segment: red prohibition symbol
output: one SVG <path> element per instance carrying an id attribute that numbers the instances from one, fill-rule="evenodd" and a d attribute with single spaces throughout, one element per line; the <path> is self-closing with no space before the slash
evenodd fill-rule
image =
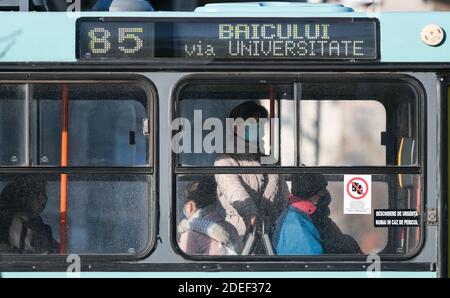
<path id="1" fill-rule="evenodd" d="M 362 199 L 367 196 L 369 190 L 369 186 L 367 182 L 363 178 L 359 177 L 355 177 L 348 182 L 347 187 L 347 192 L 350 197 L 356 200 L 358 200 Z M 361 186 L 358 182 L 362 183 L 364 185 L 362 190 L 361 192 L 359 191 Z M 352 187 L 357 190 L 356 191 L 357 195 L 353 195 Z"/>

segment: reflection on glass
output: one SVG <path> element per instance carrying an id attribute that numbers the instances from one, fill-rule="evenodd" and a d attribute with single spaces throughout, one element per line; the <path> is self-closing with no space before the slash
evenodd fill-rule
<path id="1" fill-rule="evenodd" d="M 244 189 L 249 189 L 248 180 L 241 178 L 250 176 L 257 178 L 259 174 L 218 174 L 214 175 L 177 175 L 177 240 L 181 249 L 189 255 L 235 255 L 212 247 L 226 241 L 210 233 L 213 229 L 205 228 L 209 222 L 211 228 L 215 224 L 224 225 L 226 221 L 239 233 L 243 250 L 241 254 L 262 255 L 274 254 L 279 256 L 288 255 L 300 256 L 345 254 L 350 255 L 359 255 L 375 253 L 390 254 L 408 254 L 416 250 L 420 237 L 420 227 L 394 227 L 374 228 L 374 209 L 385 209 L 416 210 L 420 213 L 422 208 L 421 204 L 420 175 L 401 175 L 402 180 L 409 183 L 399 184 L 399 175 L 371 175 L 370 191 L 372 200 L 370 214 L 365 215 L 355 214 L 344 214 L 344 175 L 298 174 L 280 175 L 289 187 L 289 191 L 281 209 L 275 208 L 276 204 L 266 200 L 260 192 L 250 191 L 245 194 Z M 227 180 L 229 193 L 236 195 L 235 200 L 228 205 L 223 199 L 223 190 L 217 184 Z M 202 249 L 189 249 L 187 243 L 200 243 L 204 244 Z M 255 202 L 256 214 L 241 206 L 253 205 L 248 202 Z M 231 176 L 237 176 L 236 182 L 242 185 L 234 184 Z M 192 191 L 199 187 L 203 187 L 201 192 Z M 246 227 L 243 234 L 239 232 L 242 226 Z M 205 224 L 199 224 L 198 220 L 206 220 Z M 233 220 L 233 216 L 238 216 L 241 220 Z M 235 235 L 235 232 L 229 232 L 224 235 Z M 202 205 L 201 201 L 207 201 L 209 204 Z M 240 199 L 246 194 L 248 199 Z M 201 238 L 205 242 L 196 241 Z M 251 215 L 256 215 L 254 221 Z"/>
<path id="2" fill-rule="evenodd" d="M 149 244 L 151 224 L 149 219 L 150 195 L 150 177 L 133 175 L 78 175 L 68 175 L 67 207 L 68 219 L 67 226 L 60 226 L 60 175 L 26 175 L 0 176 L 0 248 L 2 253 L 42 254 L 59 253 L 59 245 L 61 228 L 65 229 L 68 236 L 67 253 L 88 254 L 126 254 L 135 255 L 145 250 Z"/>
<path id="3" fill-rule="evenodd" d="M 305 77 L 305 81 L 291 84 L 249 83 L 226 83 L 218 82 L 189 84 L 181 89 L 176 109 L 178 119 L 184 119 L 181 125 L 173 127 L 174 135 L 183 135 L 182 141 L 175 142 L 182 150 L 176 153 L 178 166 L 212 166 L 218 155 L 226 151 L 230 134 L 239 141 L 239 126 L 230 126 L 225 119 L 232 119 L 231 111 L 246 102 L 252 101 L 265 108 L 271 118 L 276 119 L 276 123 L 267 123 L 260 134 L 259 147 L 272 161 L 264 164 L 287 166 L 305 165 L 310 166 L 412 166 L 418 164 L 419 148 L 418 128 L 420 103 L 416 88 L 400 80 L 381 81 L 365 79 L 332 79 L 327 78 L 312 80 Z M 214 142 L 213 150 L 207 150 L 206 145 Z M 294 86 L 298 91 L 294 97 Z M 230 153 L 240 153 L 235 150 Z"/>
<path id="4" fill-rule="evenodd" d="M 0 87 L 0 166 L 23 166 L 26 162 L 26 148 L 27 136 L 26 132 L 27 128 L 26 111 L 26 103 L 25 98 L 26 90 L 26 86 L 24 85 L 1 84 Z"/>
<path id="5" fill-rule="evenodd" d="M 411 85 L 393 80 L 388 82 L 359 79 L 348 80 L 342 81 L 338 80 L 318 82 L 307 82 L 301 84 L 302 94 L 299 107 L 300 121 L 299 147 L 300 151 L 300 163 L 309 166 L 375 166 L 398 165 L 406 166 L 417 165 L 418 161 L 418 139 L 419 99 L 416 91 Z"/>
<path id="6" fill-rule="evenodd" d="M 182 141 L 183 151 L 177 155 L 179 165 L 188 166 L 212 166 L 220 154 L 227 153 L 251 152 L 253 148 L 268 157 L 266 163 L 275 164 L 280 162 L 280 142 L 295 139 L 290 135 L 284 134 L 285 140 L 280 139 L 281 125 L 286 125 L 295 118 L 294 112 L 293 85 L 283 84 L 255 83 L 231 84 L 224 84 L 194 84 L 188 85 L 181 90 L 177 117 L 185 120 L 179 130 L 183 132 L 184 137 Z M 245 131 L 258 140 L 257 146 L 252 146 L 250 142 L 246 142 L 242 151 L 238 149 L 241 140 L 245 140 Z M 239 107 L 248 103 L 255 103 L 253 111 L 238 112 L 232 113 Z M 244 120 L 255 119 L 257 125 L 246 123 L 242 125 L 235 125 L 229 121 L 233 121 L 239 118 Z M 282 147 L 286 149 L 285 155 L 290 155 L 289 151 L 294 150 L 295 145 L 293 141 L 290 147 L 287 143 Z M 218 137 L 211 141 L 210 137 L 213 132 Z M 213 149 L 209 150 L 208 144 L 212 144 Z M 279 122 L 281 112 L 285 113 Z M 174 134 L 180 132 L 175 129 Z M 265 110 L 262 114 L 260 108 Z"/>
<path id="7" fill-rule="evenodd" d="M 380 102 L 374 101 L 321 101 L 303 100 L 301 104 L 301 162 L 308 165 L 358 165 L 373 166 L 386 164 L 386 147 L 382 145 L 381 140 L 382 133 L 386 132 L 386 110 Z"/>
<path id="8" fill-rule="evenodd" d="M 142 86 L 130 83 L 126 84 L 67 84 L 69 92 L 67 98 L 69 106 L 68 111 L 68 166 L 141 166 L 148 165 L 149 151 L 148 137 L 144 125 L 148 117 L 147 113 L 148 97 Z M 33 115 L 35 115 L 33 124 L 34 164 L 45 166 L 60 166 L 61 156 L 62 110 L 63 97 L 62 85 L 50 84 L 33 85 Z"/>

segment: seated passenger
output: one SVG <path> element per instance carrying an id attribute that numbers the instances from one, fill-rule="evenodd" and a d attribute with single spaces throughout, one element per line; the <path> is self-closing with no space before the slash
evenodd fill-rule
<path id="1" fill-rule="evenodd" d="M 12 193 L 11 192 L 11 184 L 4 187 L 0 195 L 0 253 L 11 253 L 12 248 L 9 244 L 9 229 L 15 212 L 13 196 L 8 194 Z"/>
<path id="2" fill-rule="evenodd" d="M 2 240 L 5 241 L 7 230 L 9 244 L 13 253 L 26 253 L 35 254 L 58 253 L 59 243 L 53 237 L 51 228 L 43 222 L 41 215 L 45 208 L 47 203 L 46 182 L 35 178 L 31 179 L 20 179 L 9 184 L 4 188 L 1 194 L 1 202 L 9 202 L 9 207 L 3 212 L 8 214 L 4 221 L 2 219 Z"/>
<path id="3" fill-rule="evenodd" d="M 241 240 L 235 228 L 217 213 L 217 205 L 218 201 L 217 197 L 216 184 L 213 176 L 200 177 L 199 181 L 191 183 L 185 193 L 185 202 L 183 211 L 186 217 L 178 226 L 178 231 L 180 235 L 178 243 L 180 248 L 186 253 L 190 255 L 236 255 L 241 253 L 242 249 L 242 245 Z"/>
<path id="4" fill-rule="evenodd" d="M 320 234 L 313 222 L 311 216 L 317 209 L 316 205 L 308 199 L 304 199 L 300 196 L 304 193 L 298 193 L 299 189 L 293 189 L 291 194 L 289 196 L 288 206 L 280 216 L 276 223 L 275 229 L 272 240 L 274 251 L 277 255 L 319 255 L 323 254 L 323 248 L 321 242 Z"/>
<path id="5" fill-rule="evenodd" d="M 331 201 L 331 196 L 327 188 L 328 183 L 324 176 L 320 174 L 308 174 L 306 175 L 297 175 L 293 177 L 292 186 L 292 194 L 290 197 L 289 207 L 277 223 L 276 231 L 273 240 L 274 246 L 278 254 L 335 254 L 363 254 L 357 241 L 350 236 L 343 233 L 330 217 L 329 205 Z M 299 238 L 303 239 L 307 242 L 300 242 Z"/>

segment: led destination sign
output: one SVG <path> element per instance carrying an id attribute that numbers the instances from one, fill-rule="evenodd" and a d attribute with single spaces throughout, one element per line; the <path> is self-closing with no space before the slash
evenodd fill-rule
<path id="1" fill-rule="evenodd" d="M 121 59 L 132 60 L 136 59 L 177 58 L 217 60 L 246 60 L 269 59 L 306 60 L 373 60 L 378 59 L 379 46 L 378 41 L 378 22 L 372 19 L 354 19 L 346 18 L 324 19 L 276 19 L 264 20 L 258 19 L 237 21 L 217 19 L 205 21 L 200 19 L 163 21 L 137 20 L 110 20 L 78 20 L 77 35 L 78 59 Z"/>
<path id="2" fill-rule="evenodd" d="M 175 24 L 175 42 L 176 56 L 192 58 L 212 57 L 222 59 L 247 58 L 296 59 L 377 59 L 376 25 L 373 21 L 357 22 L 330 21 L 326 22 L 313 22 L 298 20 L 300 21 L 268 22 L 221 22 L 213 24 L 207 23 L 191 23 Z"/>

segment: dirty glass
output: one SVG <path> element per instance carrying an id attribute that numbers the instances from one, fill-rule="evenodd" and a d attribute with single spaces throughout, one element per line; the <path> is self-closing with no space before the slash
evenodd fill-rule
<path id="1" fill-rule="evenodd" d="M 67 91 L 66 96 L 68 104 L 67 136 L 68 140 L 68 166 L 144 166 L 149 164 L 149 129 L 148 96 L 144 88 L 140 85 L 132 83 L 128 84 L 64 84 L 39 84 L 33 86 L 33 165 L 46 166 L 59 166 L 61 162 L 61 148 L 62 140 L 64 87 Z"/>
<path id="2" fill-rule="evenodd" d="M 26 95 L 27 89 L 25 84 L 0 84 L 0 166 L 22 166 L 26 164 L 27 160 L 27 126 Z"/>
<path id="3" fill-rule="evenodd" d="M 310 256 L 317 255 L 362 255 L 376 253 L 387 255 L 406 255 L 415 250 L 420 240 L 420 220 L 408 226 L 386 226 L 374 227 L 375 210 L 422 210 L 421 201 L 421 183 L 419 175 L 359 175 L 369 180 L 367 192 L 370 197 L 366 212 L 357 209 L 361 207 L 348 205 L 359 200 L 348 196 L 348 179 L 356 175 L 328 174 L 268 174 L 269 180 L 280 179 L 285 186 L 287 191 L 302 199 L 295 202 L 289 202 L 282 190 L 264 190 L 263 185 L 250 192 L 245 184 L 238 184 L 243 180 L 264 180 L 264 174 L 243 173 L 238 171 L 234 174 L 198 175 L 178 175 L 176 182 L 176 206 L 177 242 L 186 254 L 199 256 L 212 255 L 241 255 L 244 247 L 253 241 L 251 235 L 256 234 L 254 247 L 245 254 L 254 255 L 270 255 L 270 248 L 274 255 Z M 203 189 L 204 196 L 190 198 L 188 189 L 204 180 L 216 182 Z M 207 204 L 192 214 L 186 214 L 186 207 L 189 202 L 196 204 Z M 305 198 L 307 187 L 315 184 L 324 186 L 309 198 Z M 232 239 L 218 237 L 213 231 L 216 226 L 223 228 Z M 227 244 L 234 241 L 239 243 L 240 250 L 227 250 Z M 251 208 L 255 208 L 256 225 L 251 225 L 247 218 L 252 216 Z M 202 229 L 194 223 L 207 222 L 211 229 Z M 217 195 L 213 199 L 207 197 L 212 191 Z M 408 180 L 408 183 L 400 184 L 399 179 Z M 317 200 L 312 208 L 310 199 Z M 270 244 L 269 251 L 263 243 Z M 248 196 L 236 197 L 237 193 Z M 263 191 L 268 197 L 260 196 Z M 313 208 L 313 213 L 307 213 Z M 383 220 L 383 216 L 376 219 Z"/>
<path id="4" fill-rule="evenodd" d="M 302 86 L 302 98 L 299 105 L 300 123 L 300 163 L 310 166 L 380 166 L 393 165 L 410 166 L 417 165 L 419 150 L 418 142 L 419 120 L 419 105 L 417 91 L 407 83 L 354 81 L 356 82 L 325 82 L 321 83 L 305 82 Z"/>
<path id="5" fill-rule="evenodd" d="M 224 153 L 260 153 L 259 163 L 263 158 L 263 163 L 273 165 L 293 165 L 294 161 L 295 140 L 294 133 L 288 126 L 295 122 L 295 102 L 293 98 L 293 86 L 288 84 L 262 83 L 222 84 L 195 84 L 189 85 L 182 89 L 177 110 L 177 119 L 182 120 L 171 128 L 175 137 L 171 140 L 178 151 L 178 165 L 189 166 L 211 166 Z M 240 152 L 238 146 L 243 139 L 239 132 L 240 126 L 235 126 L 233 121 L 238 118 L 231 114 L 236 107 L 250 102 L 259 105 L 266 113 L 265 117 L 260 117 L 256 115 L 250 115 L 240 114 L 242 120 L 254 119 L 259 125 L 258 142 L 254 149 L 244 144 Z"/>
<path id="6" fill-rule="evenodd" d="M 145 175 L 128 175 L 124 174 L 110 175 L 88 174 L 73 174 L 67 175 L 67 191 L 65 195 L 67 203 L 67 224 L 61 225 L 60 221 L 61 215 L 60 203 L 61 195 L 61 175 L 38 175 L 23 174 L 21 175 L 0 175 L 0 210 L 1 214 L 0 227 L 0 245 L 2 253 L 25 254 L 59 254 L 61 247 L 61 235 L 62 229 L 66 235 L 66 246 L 65 253 L 90 254 L 121 254 L 134 256 L 146 250 L 150 242 L 152 222 L 149 217 L 151 201 L 151 187 L 152 179 Z"/>
<path id="7" fill-rule="evenodd" d="M 279 255 L 307 256 L 320 255 L 365 255 L 373 253 L 387 255 L 410 256 L 417 248 L 421 238 L 421 220 L 423 208 L 423 183 L 421 174 L 420 117 L 422 109 L 420 91 L 412 82 L 398 78 L 350 76 L 300 76 L 296 82 L 279 82 L 271 84 L 266 81 L 245 82 L 213 80 L 186 83 L 180 89 L 174 116 L 183 118 L 183 122 L 172 132 L 175 136 L 187 128 L 189 132 L 195 125 L 195 116 L 201 116 L 197 124 L 201 132 L 195 136 L 195 130 L 180 142 L 176 148 L 194 148 L 198 145 L 199 152 L 176 151 L 175 186 L 177 241 L 181 250 L 190 255 Z M 263 136 L 264 143 L 275 144 L 274 148 L 254 154 L 243 152 L 224 152 L 202 151 L 210 131 L 202 131 L 206 119 L 217 118 L 217 126 L 223 127 L 227 117 L 232 117 L 234 109 L 244 106 L 253 101 L 252 108 L 240 112 L 245 116 L 258 114 L 262 106 L 279 124 L 274 131 Z M 215 228 L 234 240 L 231 249 L 228 241 L 211 232 Z M 272 162 L 264 163 L 267 152 L 274 153 Z M 241 136 L 237 129 L 228 132 L 237 138 Z M 359 174 L 353 174 L 355 166 L 360 169 Z M 261 171 L 254 171 L 245 167 L 256 167 Z M 294 177 L 303 176 L 300 182 Z M 194 191 L 199 187 L 203 192 Z M 202 230 L 206 226 L 211 229 Z"/>

